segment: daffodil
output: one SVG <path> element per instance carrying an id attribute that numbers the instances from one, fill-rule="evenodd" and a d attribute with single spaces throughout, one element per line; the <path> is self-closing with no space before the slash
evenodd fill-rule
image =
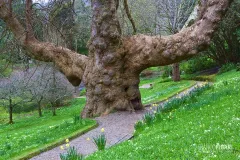
<path id="1" fill-rule="evenodd" d="M 67 149 L 70 145 L 68 142 L 66 145 Z"/>
<path id="2" fill-rule="evenodd" d="M 69 143 L 69 139 L 66 139 L 66 143 Z"/>
<path id="3" fill-rule="evenodd" d="M 64 150 L 64 147 L 62 146 L 59 147 L 61 148 L 59 149 Z"/>
<path id="4" fill-rule="evenodd" d="M 154 111 L 154 114 L 156 114 L 156 111 Z"/>
<path id="5" fill-rule="evenodd" d="M 103 127 L 101 130 L 101 132 L 104 132 L 105 131 Z"/>
<path id="6" fill-rule="evenodd" d="M 89 136 L 86 140 L 89 141 L 90 141 L 90 140 Z"/>

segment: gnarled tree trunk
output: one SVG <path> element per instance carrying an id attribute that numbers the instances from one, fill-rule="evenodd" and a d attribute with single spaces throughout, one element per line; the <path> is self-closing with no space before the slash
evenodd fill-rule
<path id="1" fill-rule="evenodd" d="M 91 38 L 89 46 L 89 52 L 90 60 L 86 67 L 83 79 L 86 86 L 87 92 L 86 94 L 87 98 L 87 103 L 82 114 L 83 117 L 89 117 L 96 115 L 107 114 L 114 109 L 119 110 L 127 110 L 132 111 L 135 109 L 140 109 L 143 107 L 141 103 L 141 98 L 138 85 L 139 83 L 139 73 L 135 72 L 124 65 L 127 60 L 123 51 L 119 49 L 122 44 L 121 36 L 121 32 L 118 19 L 116 13 L 117 9 L 117 5 L 116 1 L 107 1 L 93 0 L 92 3 L 93 13 L 93 17 Z"/>
<path id="2" fill-rule="evenodd" d="M 212 36 L 217 27 L 218 22 L 220 21 L 229 5 L 232 0 L 214 0 L 208 1 L 202 7 L 197 22 L 190 27 L 184 29 L 178 33 L 173 35 L 164 37 L 158 36 L 137 35 L 130 37 L 121 38 L 121 31 L 118 20 L 116 8 L 119 0 L 92 0 L 93 17 L 92 26 L 91 38 L 89 42 L 89 57 L 79 54 L 66 48 L 60 47 L 50 43 L 39 42 L 32 34 L 31 30 L 31 25 L 26 25 L 26 33 L 24 27 L 16 18 L 12 12 L 10 0 L 4 0 L 0 2 L 0 17 L 14 34 L 19 43 L 29 52 L 29 55 L 38 60 L 54 62 L 58 67 L 66 76 L 71 83 L 76 86 L 79 85 L 82 79 L 86 85 L 87 93 L 87 103 L 82 113 L 82 117 L 89 117 L 106 114 L 114 110 L 133 110 L 142 108 L 140 92 L 138 88 L 139 82 L 139 75 L 141 71 L 149 67 L 169 65 L 194 56 L 200 51 L 204 50 L 209 44 Z M 26 23 L 31 23 L 29 18 L 31 12 L 27 12 L 26 15 L 27 19 Z M 28 11 L 30 11 L 30 7 L 29 2 L 32 0 L 27 0 L 26 7 Z"/>

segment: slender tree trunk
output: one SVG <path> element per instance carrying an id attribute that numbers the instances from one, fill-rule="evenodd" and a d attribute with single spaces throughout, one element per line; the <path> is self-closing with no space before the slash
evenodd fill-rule
<path id="1" fill-rule="evenodd" d="M 178 63 L 176 63 L 172 65 L 172 77 L 173 81 L 178 82 L 176 81 L 180 81 L 180 64 Z"/>
<path id="2" fill-rule="evenodd" d="M 38 111 L 39 117 L 43 117 L 42 116 L 41 103 L 41 101 L 39 101 L 38 104 Z"/>
<path id="3" fill-rule="evenodd" d="M 53 116 L 56 116 L 56 110 L 55 103 L 51 103 L 52 113 Z"/>
<path id="4" fill-rule="evenodd" d="M 10 97 L 9 102 L 9 124 L 13 124 L 13 109 L 12 100 Z"/>

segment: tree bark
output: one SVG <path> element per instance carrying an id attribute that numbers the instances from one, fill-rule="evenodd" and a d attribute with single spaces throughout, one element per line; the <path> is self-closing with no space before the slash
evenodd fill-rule
<path id="1" fill-rule="evenodd" d="M 13 124 L 13 109 L 12 100 L 10 97 L 9 102 L 9 124 Z"/>
<path id="2" fill-rule="evenodd" d="M 177 82 L 180 81 L 180 64 L 178 63 L 174 63 L 172 66 L 172 70 L 173 74 L 172 72 L 172 77 L 173 81 Z"/>
<path id="3" fill-rule="evenodd" d="M 90 63 L 87 64 L 83 79 L 86 86 L 86 90 L 87 102 L 82 114 L 83 117 L 90 117 L 103 114 L 107 114 L 115 109 L 118 110 L 125 110 L 134 111 L 134 109 L 139 109 L 143 108 L 141 101 L 140 93 L 138 87 L 139 81 L 139 73 L 130 70 L 124 66 L 125 60 L 125 53 L 118 49 L 122 45 L 121 40 L 119 27 L 119 23 L 117 18 L 116 11 L 117 3 L 112 0 L 100 1 L 102 0 L 92 0 L 93 15 L 92 30 L 90 43 L 89 47 L 89 51 Z"/>
<path id="4" fill-rule="evenodd" d="M 53 116 L 56 116 L 56 108 L 54 103 L 51 103 L 52 113 Z"/>
<path id="5" fill-rule="evenodd" d="M 13 33 L 20 44 L 28 51 L 30 56 L 36 59 L 44 61 L 53 61 L 65 75 L 72 84 L 79 85 L 82 78 L 86 86 L 87 103 L 82 113 L 82 117 L 89 117 L 106 114 L 114 110 L 131 110 L 143 108 L 140 93 L 138 88 L 139 82 L 139 75 L 141 71 L 149 67 L 169 65 L 194 56 L 200 51 L 206 49 L 210 42 L 212 36 L 225 12 L 232 0 L 214 0 L 208 1 L 201 8 L 201 14 L 197 22 L 190 27 L 184 29 L 178 33 L 170 36 L 155 36 L 137 35 L 124 38 L 120 36 L 120 28 L 116 10 L 119 0 L 91 0 L 92 5 L 93 15 L 91 37 L 89 44 L 89 57 L 84 56 L 65 48 L 57 46 L 51 43 L 40 42 L 34 38 L 30 42 L 26 38 L 25 27 L 18 21 L 14 15 L 9 13 L 8 1 L 0 1 L 0 17 L 6 24 Z"/>
<path id="6" fill-rule="evenodd" d="M 42 117 L 42 115 L 41 102 L 43 100 L 39 100 L 41 101 L 38 101 L 38 111 L 39 117 Z"/>

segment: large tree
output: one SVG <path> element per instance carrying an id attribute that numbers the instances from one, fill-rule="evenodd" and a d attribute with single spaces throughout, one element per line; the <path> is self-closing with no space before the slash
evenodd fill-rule
<path id="1" fill-rule="evenodd" d="M 76 86 L 83 80 L 87 89 L 87 102 L 82 114 L 83 117 L 90 117 L 98 115 L 107 114 L 113 110 L 128 110 L 132 111 L 136 109 L 142 109 L 143 107 L 139 90 L 139 75 L 142 70 L 152 66 L 162 66 L 172 64 L 196 55 L 200 51 L 204 50 L 209 45 L 211 38 L 226 10 L 229 6 L 232 0 L 204 0 L 200 8 L 198 19 L 191 27 L 183 30 L 176 34 L 169 36 L 157 36 L 137 35 L 129 37 L 122 37 L 120 25 L 117 15 L 117 11 L 119 4 L 119 0 L 91 0 L 92 13 L 91 37 L 89 41 L 89 57 L 82 55 L 63 47 L 47 42 L 41 42 L 35 38 L 32 27 L 31 12 L 32 0 L 26 0 L 26 20 L 24 24 L 17 19 L 12 9 L 12 0 L 0 0 L 0 18 L 5 22 L 7 26 L 13 33 L 15 37 L 23 48 L 28 51 L 29 55 L 34 58 L 43 61 L 53 62 L 58 66 L 59 70 L 63 72 L 71 83 Z"/>

